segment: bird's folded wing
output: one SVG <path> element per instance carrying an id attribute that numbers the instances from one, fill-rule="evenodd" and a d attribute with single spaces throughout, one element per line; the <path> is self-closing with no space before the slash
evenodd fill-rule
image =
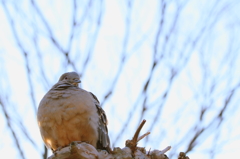
<path id="1" fill-rule="evenodd" d="M 93 97 L 95 100 L 95 105 L 96 105 L 99 116 L 99 120 L 98 133 L 99 134 L 98 145 L 99 147 L 97 148 L 104 148 L 108 150 L 109 148 L 110 150 L 110 140 L 108 134 L 108 130 L 107 125 L 108 123 L 107 118 L 105 112 L 101 107 L 99 102 L 97 98 L 94 94 L 90 92 L 90 93 Z"/>

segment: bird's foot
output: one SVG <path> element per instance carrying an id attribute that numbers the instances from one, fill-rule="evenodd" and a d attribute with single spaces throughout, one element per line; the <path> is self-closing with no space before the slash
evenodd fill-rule
<path id="1" fill-rule="evenodd" d="M 65 148 L 61 146 L 59 147 L 58 148 L 54 150 L 52 149 L 53 154 L 56 156 L 58 151 L 59 151 L 63 148 Z"/>
<path id="2" fill-rule="evenodd" d="M 73 141 L 69 144 L 71 145 L 75 145 L 80 144 L 84 142 L 89 144 L 89 142 L 85 141 Z"/>

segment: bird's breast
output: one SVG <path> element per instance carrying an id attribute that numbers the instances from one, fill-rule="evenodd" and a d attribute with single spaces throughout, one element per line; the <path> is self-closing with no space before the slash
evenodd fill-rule
<path id="1" fill-rule="evenodd" d="M 97 129 L 99 118 L 96 106 L 93 99 L 89 93 L 83 90 L 79 90 L 75 90 L 55 91 L 50 91 L 46 94 L 42 100 L 39 105 L 37 117 L 38 118 L 38 122 L 42 137 L 46 145 L 51 148 L 55 149 L 56 147 L 63 146 L 77 140 L 84 141 L 92 140 L 92 143 L 95 147 L 98 134 Z M 91 135 L 85 135 L 91 132 Z"/>

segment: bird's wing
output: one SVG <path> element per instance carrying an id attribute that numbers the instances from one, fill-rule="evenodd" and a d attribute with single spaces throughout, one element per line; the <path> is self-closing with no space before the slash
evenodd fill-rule
<path id="1" fill-rule="evenodd" d="M 99 135 L 97 144 L 97 148 L 102 149 L 104 149 L 108 151 L 109 152 L 111 152 L 110 144 L 110 140 L 108 134 L 108 130 L 107 125 L 108 123 L 106 115 L 104 110 L 101 108 L 100 103 L 97 98 L 94 94 L 90 92 L 90 93 L 93 97 L 95 101 L 95 105 L 96 105 L 99 117 L 98 133 Z"/>

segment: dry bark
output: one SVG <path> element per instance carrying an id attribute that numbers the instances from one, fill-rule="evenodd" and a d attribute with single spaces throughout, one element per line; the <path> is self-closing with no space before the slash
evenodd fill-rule
<path id="1" fill-rule="evenodd" d="M 115 147 L 111 153 L 106 152 L 108 151 L 103 150 L 99 150 L 95 149 L 95 147 L 87 143 L 83 142 L 82 143 L 76 142 L 72 142 L 69 146 L 64 148 L 59 151 L 57 151 L 51 156 L 47 159 L 134 159 L 132 158 L 139 159 L 168 159 L 167 155 L 165 155 L 166 152 L 171 149 L 171 146 L 167 146 L 165 149 L 161 150 L 146 151 L 144 147 L 137 147 L 138 142 L 146 136 L 150 134 L 150 132 L 148 132 L 143 135 L 139 137 L 138 137 L 140 132 L 146 121 L 144 119 L 137 129 L 132 139 L 133 140 L 127 140 L 126 143 L 126 147 L 123 148 Z M 189 158 L 185 153 L 181 152 L 180 153 L 178 159 L 189 159 Z"/>

